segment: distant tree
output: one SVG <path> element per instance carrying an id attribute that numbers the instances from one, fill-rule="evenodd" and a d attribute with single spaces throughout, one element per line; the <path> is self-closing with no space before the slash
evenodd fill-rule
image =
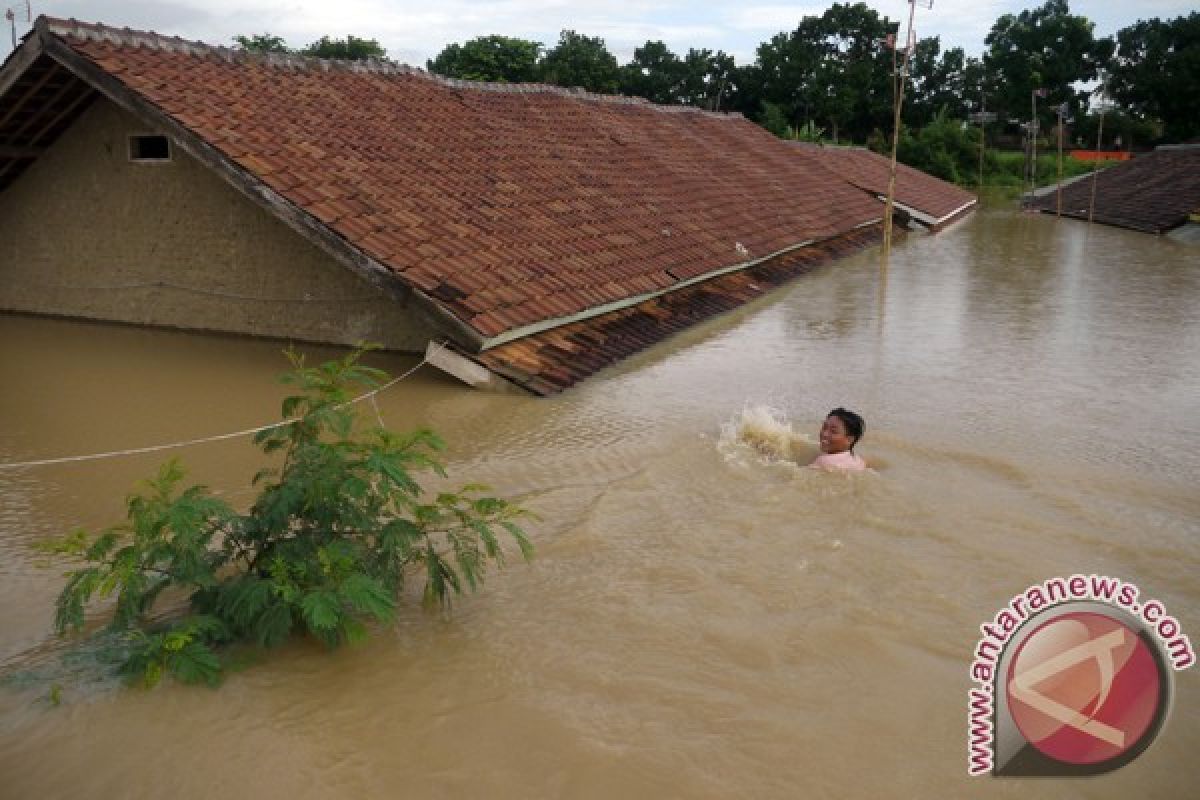
<path id="1" fill-rule="evenodd" d="M 943 52 L 940 48 L 940 40 L 937 36 L 917 41 L 910 63 L 910 84 L 905 102 L 904 120 L 908 125 L 921 126 L 927 124 L 940 112 L 944 111 L 949 118 L 961 120 L 965 118 L 970 108 L 977 108 L 979 101 L 978 90 L 973 97 L 968 95 L 967 59 L 962 48 L 952 48 Z"/>
<path id="2" fill-rule="evenodd" d="M 1086 101 L 1086 91 L 1075 88 L 1076 83 L 1094 80 L 1100 68 L 1109 60 L 1114 45 L 1111 40 L 1094 38 L 1094 24 L 1085 17 L 1071 14 L 1067 0 L 1048 0 L 1041 7 L 1014 15 L 1006 14 L 997 19 L 985 40 L 984 66 L 995 81 L 996 110 L 1003 112 L 1011 118 L 1028 119 L 1031 112 L 1031 96 L 1035 89 L 1047 89 L 1046 99 L 1038 104 L 1050 118 L 1053 107 L 1066 102 L 1072 115 L 1078 115 Z"/>
<path id="3" fill-rule="evenodd" d="M 976 174 L 978 153 L 977 132 L 964 129 L 960 120 L 951 118 L 944 111 L 940 111 L 924 126 L 917 130 L 905 129 L 900 137 L 897 156 L 898 160 L 947 181 L 958 183 L 966 183 Z"/>
<path id="4" fill-rule="evenodd" d="M 539 42 L 497 35 L 475 37 L 461 45 L 451 44 L 444 48 L 434 59 L 427 61 L 429 71 L 445 76 L 470 80 L 514 83 L 535 81 L 539 79 L 538 59 L 543 45 Z"/>
<path id="5" fill-rule="evenodd" d="M 1156 18 L 1148 21 L 1141 21 L 1118 32 L 1115 56 L 1112 61 L 1109 90 L 1114 99 L 1136 116 L 1160 120 L 1167 139 L 1182 140 L 1200 136 L 1200 12 L 1194 12 L 1165 22 Z"/>
<path id="6" fill-rule="evenodd" d="M 891 53 L 883 43 L 896 26 L 863 3 L 850 4 L 834 3 L 821 17 L 805 16 L 792 33 L 780 33 L 758 47 L 756 65 L 744 73 L 747 91 L 755 96 L 765 109 L 767 102 L 778 106 L 787 117 L 789 126 L 800 129 L 809 120 L 827 125 L 835 142 L 842 136 L 862 141 L 872 129 L 881 125 L 892 127 L 888 112 L 891 102 Z"/>
<path id="7" fill-rule="evenodd" d="M 789 138 L 792 130 L 787 115 L 781 107 L 768 101 L 763 104 L 763 110 L 757 119 L 758 123 L 767 130 L 781 138 Z"/>
<path id="8" fill-rule="evenodd" d="M 726 108 L 728 98 L 737 88 L 737 69 L 733 57 L 719 50 L 715 53 L 707 49 L 690 49 L 682 62 L 683 70 L 683 80 L 681 88 L 681 100 L 687 104 L 711 110 Z"/>
<path id="9" fill-rule="evenodd" d="M 619 73 L 619 89 L 622 94 L 641 97 L 656 103 L 671 104 L 681 102 L 681 92 L 685 77 L 685 65 L 662 41 L 648 41 L 642 46 L 635 49 L 633 59 L 627 64 L 621 67 Z"/>
<path id="10" fill-rule="evenodd" d="M 543 81 L 557 85 L 568 87 L 580 87 L 597 93 L 614 93 L 618 91 L 620 71 L 616 59 L 607 49 L 603 39 L 581 35 L 572 30 L 563 30 L 557 45 L 546 53 L 541 65 Z"/>
<path id="11" fill-rule="evenodd" d="M 345 39 L 332 39 L 326 35 L 299 51 L 300 55 L 329 59 L 352 60 L 367 60 L 373 58 L 386 59 L 386 51 L 376 39 L 365 39 L 350 35 Z"/>
<path id="12" fill-rule="evenodd" d="M 264 53 L 287 53 L 292 52 L 282 37 L 265 32 L 261 34 L 253 34 L 249 36 L 239 35 L 232 37 L 241 49 L 251 52 Z"/>
<path id="13" fill-rule="evenodd" d="M 1112 150 L 1118 138 L 1121 142 L 1121 149 L 1140 147 L 1164 139 L 1163 123 L 1156 117 L 1139 115 L 1120 109 L 1106 110 L 1103 123 L 1103 141 L 1099 143 L 1101 149 Z M 1093 111 L 1076 120 L 1069 130 L 1074 144 L 1088 150 L 1097 148 L 1097 136 L 1100 132 L 1100 114 Z"/>

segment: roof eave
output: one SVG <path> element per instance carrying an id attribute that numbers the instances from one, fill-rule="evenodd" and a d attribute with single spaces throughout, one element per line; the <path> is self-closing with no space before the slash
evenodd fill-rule
<path id="1" fill-rule="evenodd" d="M 639 304 L 733 272 L 742 271 L 815 243 L 818 239 L 809 239 L 759 258 L 741 262 L 711 271 L 676 283 L 663 289 L 632 296 L 605 304 L 592 307 L 574 314 L 555 317 L 509 330 L 484 340 L 480 350 L 485 351 L 495 347 L 556 328 L 634 306 Z M 866 220 L 854 226 L 851 230 L 863 228 L 880 222 L 880 217 Z M 844 231 L 827 238 L 833 238 L 846 232 Z"/>

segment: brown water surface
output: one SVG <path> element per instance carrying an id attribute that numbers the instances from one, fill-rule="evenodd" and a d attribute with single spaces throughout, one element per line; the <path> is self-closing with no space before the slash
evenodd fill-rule
<path id="1" fill-rule="evenodd" d="M 213 691 L 169 684 L 149 693 L 94 682 L 86 662 L 48 633 L 62 568 L 43 569 L 29 545 L 40 537 L 118 520 L 124 493 L 163 459 L 160 454 L 0 472 L 0 794 L 6 798 L 691 797 L 1194 797 L 1200 795 L 1200 668 L 1178 673 L 1173 717 L 1152 749 L 1118 773 L 1083 781 L 969 779 L 966 774 L 966 673 L 979 628 L 1015 593 L 1050 576 L 1095 572 L 1122 577 L 1155 596 L 1200 639 L 1200 250 L 1168 240 L 994 208 L 933 237 L 912 237 L 897 248 L 883 283 L 874 252 L 814 272 L 758 304 L 678 337 L 552 399 L 474 393 L 424 367 L 379 399 L 381 414 L 393 428 L 429 424 L 450 440 L 449 466 L 459 481 L 485 481 L 537 511 L 535 563 L 513 562 L 444 621 L 411 609 L 367 644 L 330 654 L 303 642 L 272 653 Z M 279 399 L 280 343 L 0 315 L 0 462 L 138 447 L 236 430 L 272 421 Z M 869 426 L 860 450 L 883 468 L 861 477 L 815 473 L 778 456 L 788 446 L 803 460 L 825 411 L 840 404 L 861 410 Z M 180 450 L 192 476 L 240 504 L 260 460 L 245 439 Z M 416 360 L 381 356 L 374 361 L 398 374 Z M 51 683 L 61 685 L 61 706 L 45 701 Z"/>

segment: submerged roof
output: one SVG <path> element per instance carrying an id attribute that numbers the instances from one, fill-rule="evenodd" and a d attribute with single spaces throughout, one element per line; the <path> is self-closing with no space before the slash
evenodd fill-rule
<path id="1" fill-rule="evenodd" d="M 1161 233 L 1188 223 L 1190 214 L 1200 207 L 1200 146 L 1163 148 L 1099 171 L 1094 180 L 1095 207 L 1093 217 L 1096 222 L 1152 233 Z M 1064 186 L 1062 190 L 1062 214 L 1087 220 L 1092 201 L 1093 179 L 1085 178 Z M 1057 192 L 1051 190 L 1034 200 L 1034 207 L 1048 213 L 1055 213 L 1058 205 Z"/>
<path id="2" fill-rule="evenodd" d="M 786 144 L 742 117 L 542 86 L 468 83 L 385 63 L 351 63 L 253 54 L 100 25 L 40 18 L 31 37 L 39 40 L 54 69 L 26 70 L 25 81 L 0 81 L 5 103 L 34 104 L 57 81 L 66 87 L 72 74 L 131 110 L 160 121 L 210 163 L 251 182 L 242 189 L 302 215 L 448 312 L 479 348 L 651 294 L 878 220 L 879 205 L 815 165 L 793 157 Z M 0 129 L 33 153 L 48 142 L 30 137 L 46 125 L 41 120 L 20 130 Z M 20 170 L 20 161 L 10 159 L 0 181 Z M 62 88 L 70 97 L 86 88 Z"/>
<path id="3" fill-rule="evenodd" d="M 904 164 L 897 163 L 894 203 L 914 216 L 918 221 L 931 228 L 940 228 L 960 217 L 976 205 L 977 197 L 965 189 Z M 890 159 L 863 147 L 826 146 L 797 142 L 793 144 L 803 157 L 827 168 L 857 187 L 878 197 L 886 197 L 890 171 Z"/>

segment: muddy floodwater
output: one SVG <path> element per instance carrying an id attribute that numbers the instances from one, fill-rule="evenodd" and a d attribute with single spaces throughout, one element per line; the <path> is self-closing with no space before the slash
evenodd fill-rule
<path id="1" fill-rule="evenodd" d="M 674 338 L 552 399 L 477 393 L 424 366 L 378 400 L 390 427 L 432 426 L 448 440 L 447 464 L 457 481 L 482 481 L 536 511 L 534 563 L 513 560 L 444 619 L 423 614 L 415 601 L 366 644 L 331 653 L 301 641 L 268 654 L 212 690 L 167 683 L 153 691 L 123 689 L 95 679 L 93 664 L 49 633 L 62 567 L 45 568 L 29 545 L 45 536 L 118 521 L 126 491 L 164 459 L 161 453 L 0 472 L 0 798 L 891 798 L 1194 798 L 1200 795 L 1200 666 L 1175 674 L 1174 710 L 1154 746 L 1131 764 L 1104 777 L 1071 780 L 967 778 L 967 672 L 981 625 L 1023 588 L 1053 576 L 1096 573 L 1127 579 L 1161 602 L 1200 645 L 1200 249 L 1149 236 L 994 207 L 934 237 L 913 236 L 898 246 L 883 282 L 875 251 L 814 271 L 762 301 Z M 133 448 L 233 431 L 272 421 L 283 393 L 273 377 L 284 365 L 278 342 L 0 315 L 0 462 Z M 805 470 L 823 413 L 840 404 L 862 411 L 869 427 L 859 450 L 880 468 L 858 477 Z M 261 459 L 245 438 L 178 450 L 193 478 L 241 505 Z M 398 375 L 418 360 L 382 355 L 373 361 Z"/>

